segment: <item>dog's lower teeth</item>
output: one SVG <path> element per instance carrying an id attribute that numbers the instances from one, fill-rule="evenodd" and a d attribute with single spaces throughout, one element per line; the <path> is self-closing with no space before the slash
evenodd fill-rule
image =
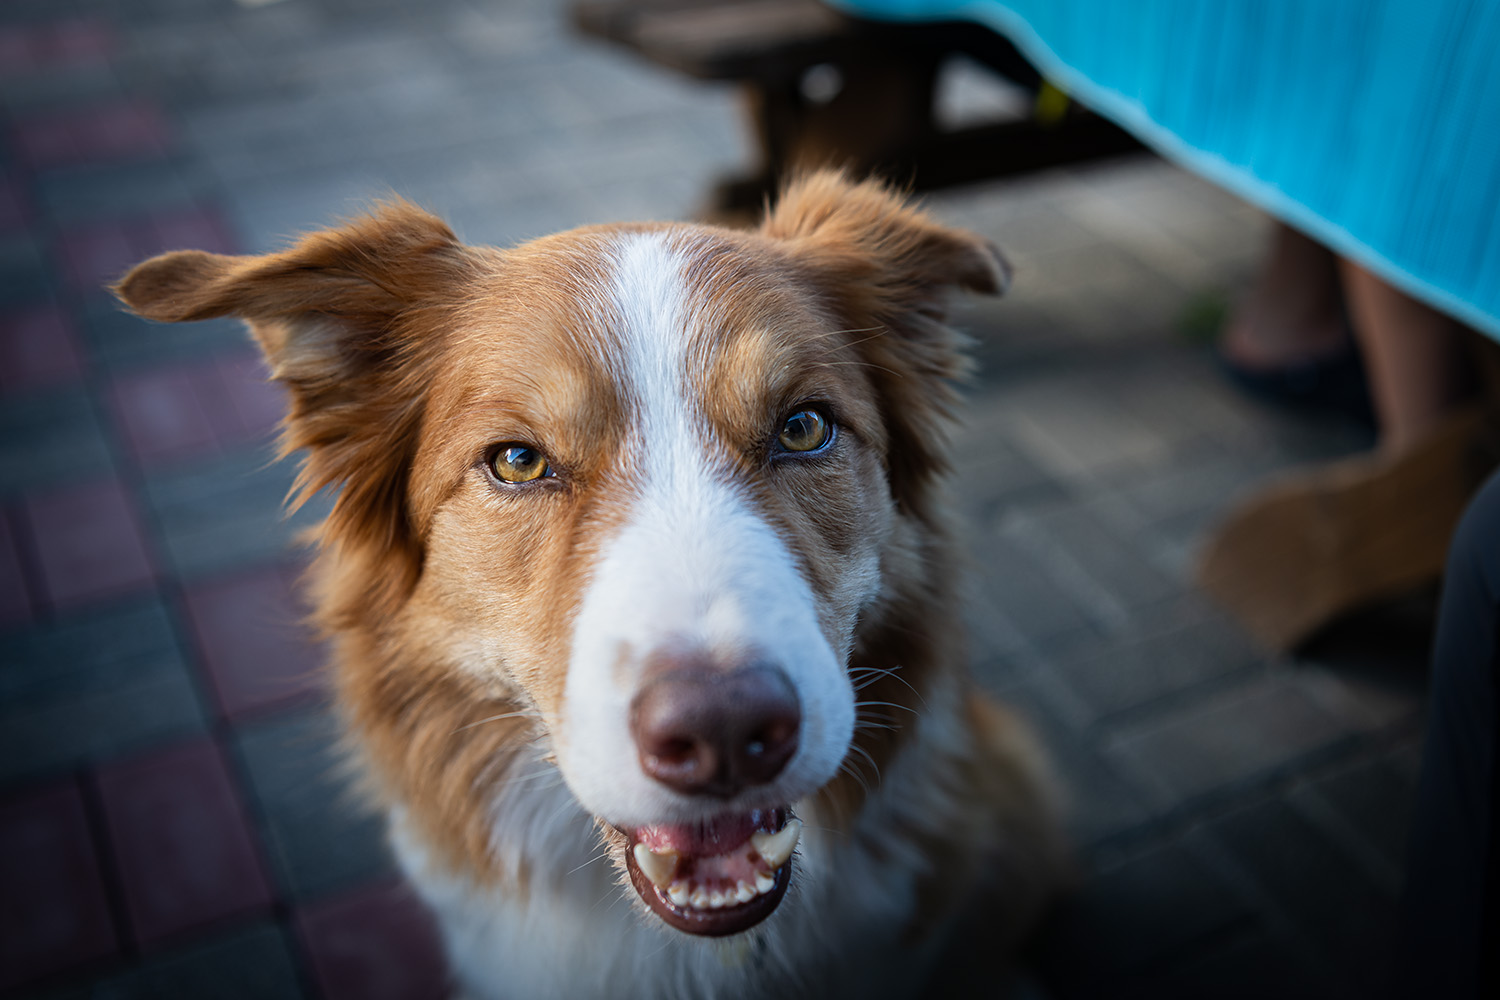
<path id="1" fill-rule="evenodd" d="M 803 823 L 792 817 L 777 833 L 755 832 L 750 838 L 756 853 L 738 860 L 732 851 L 721 859 L 700 859 L 690 862 L 682 877 L 678 877 L 681 858 L 677 851 L 654 852 L 641 843 L 633 844 L 632 855 L 640 871 L 672 905 L 685 909 L 714 910 L 736 907 L 772 892 L 777 884 L 776 871 L 788 861 L 799 841 Z M 746 859 L 753 865 L 748 878 L 738 878 L 731 882 L 735 865 L 743 864 Z M 756 854 L 767 870 L 758 870 Z M 695 884 L 698 877 L 706 878 L 707 884 Z"/>
<path id="2" fill-rule="evenodd" d="M 694 886 L 687 880 L 673 880 L 669 886 L 660 887 L 671 903 L 679 907 L 706 910 L 727 908 L 747 903 L 759 896 L 769 893 L 776 885 L 773 875 L 762 872 L 757 874 L 753 883 L 741 880 L 731 887 L 709 889 L 702 886 Z"/>

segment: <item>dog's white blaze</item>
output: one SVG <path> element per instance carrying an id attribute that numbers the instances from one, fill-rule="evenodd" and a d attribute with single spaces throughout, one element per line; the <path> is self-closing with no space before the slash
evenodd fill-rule
<path id="1" fill-rule="evenodd" d="M 689 299 L 683 275 L 684 259 L 663 233 L 641 233 L 625 237 L 615 249 L 614 303 L 620 327 L 616 377 L 630 402 L 635 421 L 626 439 L 639 474 L 625 524 L 599 554 L 576 619 L 557 755 L 574 793 L 589 810 L 619 824 L 696 819 L 727 804 L 706 808 L 648 778 L 640 769 L 629 729 L 629 708 L 644 660 L 656 649 L 690 643 L 725 657 L 756 653 L 781 666 L 797 690 L 803 718 L 798 751 L 774 784 L 754 794 L 755 804 L 792 801 L 817 789 L 835 774 L 847 750 L 854 722 L 853 695 L 843 665 L 820 630 L 813 593 L 781 539 L 747 504 L 715 459 L 710 427 L 699 411 L 702 359 L 689 354 L 690 343 L 706 317 Z"/>

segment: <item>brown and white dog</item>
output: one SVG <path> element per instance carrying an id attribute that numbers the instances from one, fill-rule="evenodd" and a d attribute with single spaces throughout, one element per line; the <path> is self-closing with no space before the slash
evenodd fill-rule
<path id="1" fill-rule="evenodd" d="M 794 182 L 755 233 L 691 225 L 620 225 L 579 229 L 506 250 L 462 245 L 441 221 L 403 202 L 260 258 L 177 251 L 138 265 L 116 289 L 136 313 L 165 322 L 243 316 L 290 396 L 283 449 L 305 452 L 299 495 L 338 488 L 311 578 L 318 622 L 333 639 L 336 689 L 354 747 L 387 814 L 400 863 L 439 917 L 457 979 L 478 997 L 892 995 L 919 989 L 945 940 L 977 919 L 998 952 L 1017 936 L 1058 884 L 1064 865 L 1045 769 L 1024 730 L 972 688 L 957 620 L 959 576 L 940 492 L 953 381 L 966 367 L 958 336 L 943 324 L 942 299 L 951 286 L 997 294 L 1009 278 L 1002 258 L 983 238 L 935 224 L 880 185 L 824 172 Z"/>

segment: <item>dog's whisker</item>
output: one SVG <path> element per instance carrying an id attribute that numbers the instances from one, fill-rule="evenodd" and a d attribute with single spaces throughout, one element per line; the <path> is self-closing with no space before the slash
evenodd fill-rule
<path id="1" fill-rule="evenodd" d="M 861 755 L 870 765 L 874 772 L 876 780 L 879 780 L 880 776 L 879 768 L 874 759 L 864 748 L 855 743 L 851 743 L 849 749 Z"/>
<path id="2" fill-rule="evenodd" d="M 835 330 L 815 332 L 813 335 L 821 339 L 827 339 L 848 334 L 873 333 L 873 336 L 878 336 L 886 331 L 886 327 L 882 324 L 863 328 L 848 328 Z M 850 344 L 837 345 L 835 349 L 841 349 L 848 346 L 853 346 Z M 853 343 L 862 343 L 862 340 Z"/>
<path id="3" fill-rule="evenodd" d="M 896 703 L 881 701 L 860 701 L 853 704 L 856 709 L 875 706 L 892 708 L 909 712 L 913 714 L 918 714 L 916 709 Z"/>
<path id="4" fill-rule="evenodd" d="M 887 367 L 872 362 L 847 360 L 845 361 L 822 361 L 814 363 L 816 367 L 823 368 L 841 366 L 850 366 L 865 367 L 879 370 L 897 377 L 903 377 L 901 373 Z"/>
<path id="5" fill-rule="evenodd" d="M 512 776 L 506 776 L 503 780 L 503 786 L 508 786 L 534 780 L 545 777 L 553 777 L 557 783 L 561 783 L 561 773 L 551 768 L 545 768 L 533 772 Z M 554 786 L 549 785 L 544 787 L 549 788 Z"/>
<path id="6" fill-rule="evenodd" d="M 606 849 L 588 860 L 569 870 L 565 875 L 570 875 L 577 872 L 602 859 L 609 856 L 610 851 Z"/>
<path id="7" fill-rule="evenodd" d="M 832 332 L 829 336 L 854 333 L 870 333 L 866 337 L 833 346 L 830 351 L 843 350 L 856 347 L 885 335 L 888 331 L 887 327 L 882 325 L 864 328 L 852 329 Z"/>
<path id="8" fill-rule="evenodd" d="M 873 794 L 866 778 L 849 764 L 847 760 L 840 765 L 839 772 L 846 774 L 859 785 L 866 796 Z"/>
<path id="9" fill-rule="evenodd" d="M 516 718 L 528 718 L 541 719 L 541 714 L 533 710 L 523 709 L 493 716 L 461 726 L 454 730 L 452 735 L 487 723 Z"/>
<path id="10" fill-rule="evenodd" d="M 867 667 L 858 669 L 867 671 L 878 672 L 881 677 L 887 677 L 900 683 L 913 693 L 923 705 L 927 707 L 925 700 L 920 691 L 903 677 L 899 676 L 900 664 L 892 668 L 879 668 Z M 872 683 L 873 679 L 862 684 L 855 689 L 860 691 L 867 683 Z"/>

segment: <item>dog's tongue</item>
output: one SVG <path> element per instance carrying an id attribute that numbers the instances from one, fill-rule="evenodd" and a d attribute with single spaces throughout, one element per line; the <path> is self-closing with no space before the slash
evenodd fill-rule
<path id="1" fill-rule="evenodd" d="M 728 854 L 748 841 L 757 831 L 774 832 L 781 824 L 774 810 L 756 810 L 745 813 L 719 816 L 707 821 L 690 824 L 666 824 L 641 827 L 636 830 L 636 840 L 655 853 L 674 851 L 683 856 L 700 857 Z"/>

